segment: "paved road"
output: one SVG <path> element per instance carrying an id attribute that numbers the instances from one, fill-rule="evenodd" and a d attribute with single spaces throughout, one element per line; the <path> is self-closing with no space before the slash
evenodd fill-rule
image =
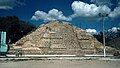
<path id="1" fill-rule="evenodd" d="M 25 61 L 11 62 L 13 61 L 5 62 L 0 62 L 0 68 L 120 68 L 120 61 L 108 61 L 98 60 L 100 61 L 96 60 L 38 60 L 40 61 L 34 60 L 30 60 L 32 61 Z"/>

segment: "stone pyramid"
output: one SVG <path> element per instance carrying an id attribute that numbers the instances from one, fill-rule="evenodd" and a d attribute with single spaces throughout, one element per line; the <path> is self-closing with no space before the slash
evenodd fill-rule
<path id="1" fill-rule="evenodd" d="M 84 30 L 79 28 L 76 28 L 67 22 L 54 21 L 50 21 L 52 22 L 49 22 L 43 25 L 40 25 L 37 29 L 26 36 L 22 38 L 13 45 L 14 49 L 19 48 L 21 48 L 24 53 L 27 54 L 73 54 L 78 55 L 89 54 L 98 53 L 103 51 L 103 47 L 101 43 L 96 40 L 92 35 L 88 33 Z"/>

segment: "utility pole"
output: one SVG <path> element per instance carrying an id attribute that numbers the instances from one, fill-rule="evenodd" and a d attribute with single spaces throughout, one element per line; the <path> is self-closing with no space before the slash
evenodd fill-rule
<path id="1" fill-rule="evenodd" d="M 102 26 L 103 30 L 103 44 L 104 46 L 103 51 L 104 53 L 103 52 L 105 58 L 106 56 L 106 52 L 105 39 L 105 26 L 104 22 L 105 18 L 109 15 L 104 13 L 99 13 L 99 15 L 102 19 L 102 24 L 103 28 Z"/>

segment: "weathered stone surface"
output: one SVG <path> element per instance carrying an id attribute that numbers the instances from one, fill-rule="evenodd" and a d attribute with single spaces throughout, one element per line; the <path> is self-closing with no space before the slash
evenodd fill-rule
<path id="1" fill-rule="evenodd" d="M 96 40 L 93 36 L 82 29 L 78 28 L 75 28 L 71 25 L 67 23 L 63 22 L 55 21 L 51 21 L 53 22 L 50 22 L 46 24 L 39 27 L 34 31 L 26 36 L 22 38 L 18 41 L 17 41 L 13 47 L 16 47 L 17 46 L 21 48 L 25 54 L 73 54 L 80 55 L 87 54 L 100 53 L 98 52 L 103 51 L 103 47 L 101 43 Z"/>

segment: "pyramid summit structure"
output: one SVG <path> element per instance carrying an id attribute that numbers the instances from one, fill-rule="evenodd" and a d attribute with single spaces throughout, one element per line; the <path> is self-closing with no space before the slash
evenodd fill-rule
<path id="1" fill-rule="evenodd" d="M 15 43 L 13 46 L 14 49 L 21 48 L 24 53 L 27 54 L 48 54 L 52 55 L 57 54 L 65 54 L 78 55 L 91 54 L 103 52 L 103 45 L 95 38 L 90 34 L 88 33 L 84 30 L 80 28 L 76 28 L 69 23 L 68 22 L 52 21 L 50 22 L 49 22 L 43 25 L 40 25 L 36 30 L 25 36 Z M 110 49 L 108 46 L 108 50 Z"/>

